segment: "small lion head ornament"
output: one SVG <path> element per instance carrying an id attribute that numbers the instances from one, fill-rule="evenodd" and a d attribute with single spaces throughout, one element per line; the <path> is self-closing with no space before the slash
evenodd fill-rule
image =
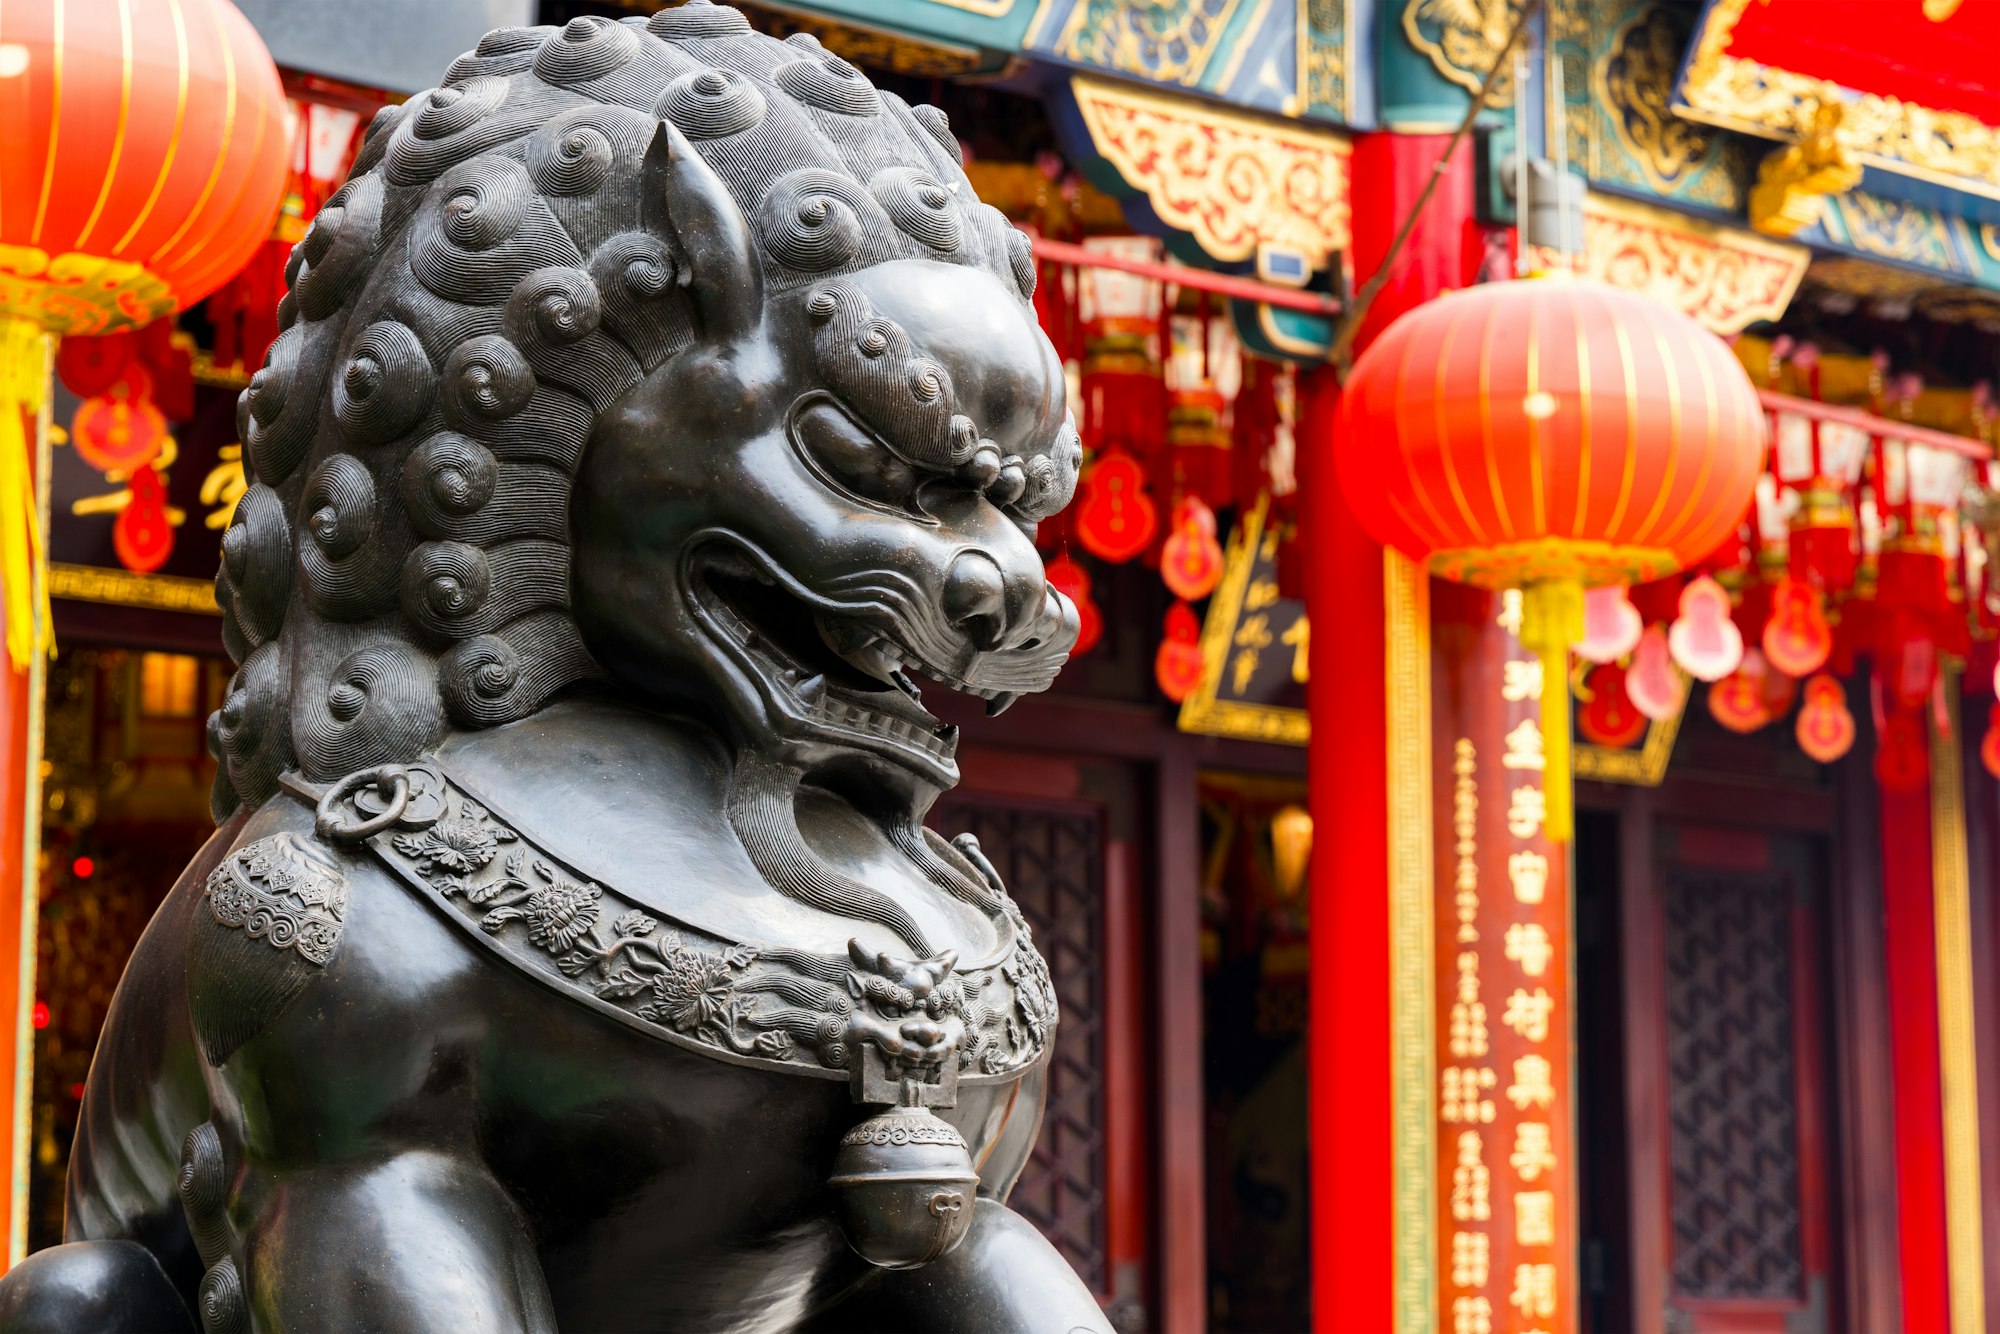
<path id="1" fill-rule="evenodd" d="M 1035 268 L 1026 238 L 973 195 L 942 112 L 904 104 L 802 33 L 782 42 L 754 32 L 736 10 L 692 0 L 646 19 L 577 18 L 561 29 L 501 29 L 452 66 L 441 87 L 378 114 L 353 169 L 291 255 L 279 337 L 238 407 L 250 483 L 224 539 L 218 595 L 236 674 L 210 732 L 220 760 L 217 818 L 270 797 L 287 769 L 316 782 L 423 754 L 451 732 L 517 721 L 585 682 L 705 717 L 742 747 L 792 768 L 851 763 L 916 795 L 955 783 L 954 736 L 924 709 L 911 673 L 996 702 L 1048 686 L 1077 635 L 1076 609 L 1047 582 L 1032 533 L 1072 496 L 1081 459 L 1060 363 L 1032 313 Z"/>

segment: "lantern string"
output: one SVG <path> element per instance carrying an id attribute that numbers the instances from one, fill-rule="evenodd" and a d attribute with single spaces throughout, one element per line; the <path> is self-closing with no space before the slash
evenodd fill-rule
<path id="1" fill-rule="evenodd" d="M 1569 660 L 1570 645 L 1584 637 L 1584 588 L 1574 577 L 1532 583 L 1524 592 L 1520 636 L 1523 646 L 1536 654 L 1543 667 L 1540 701 L 1544 767 L 1545 833 L 1555 843 L 1568 844 L 1574 829 Z"/>
<path id="2" fill-rule="evenodd" d="M 1543 0 L 1528 0 L 1517 13 L 1514 24 L 1452 136 L 1441 153 L 1378 266 L 1362 286 L 1336 328 L 1327 359 L 1345 370 L 1351 345 L 1374 300 L 1390 279 L 1398 258 L 1459 147 L 1471 133 L 1503 71 L 1508 68 L 1514 49 L 1533 18 L 1541 9 Z M 1526 200 L 1516 200 L 1518 226 L 1525 222 Z"/>
<path id="3" fill-rule="evenodd" d="M 54 647 L 46 578 L 36 578 L 45 558 L 38 517 L 39 504 L 29 460 L 30 442 L 22 423 L 24 413 L 40 413 L 48 374 L 43 331 L 34 320 L 0 311 L 0 596 L 4 596 L 5 634 L 8 660 L 14 671 L 26 671 L 37 650 L 53 655 Z"/>

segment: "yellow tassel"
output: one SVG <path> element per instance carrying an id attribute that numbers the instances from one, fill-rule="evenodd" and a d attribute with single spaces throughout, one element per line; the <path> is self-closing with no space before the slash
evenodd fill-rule
<path id="1" fill-rule="evenodd" d="M 0 313 L 0 597 L 4 597 L 7 655 L 13 671 L 26 671 L 36 651 L 54 652 L 42 537 L 38 520 L 39 501 L 30 464 L 31 441 L 23 425 L 23 414 L 40 413 L 46 378 L 45 338 L 39 325 L 22 317 Z"/>
<path id="2" fill-rule="evenodd" d="M 1545 832 L 1552 841 L 1566 844 L 1573 838 L 1573 778 L 1571 758 L 1571 712 L 1569 688 L 1569 649 L 1582 636 L 1584 627 L 1584 589 L 1574 578 L 1532 584 L 1524 593 L 1521 638 L 1523 646 L 1536 653 L 1542 664 L 1541 723 L 1544 750 Z"/>

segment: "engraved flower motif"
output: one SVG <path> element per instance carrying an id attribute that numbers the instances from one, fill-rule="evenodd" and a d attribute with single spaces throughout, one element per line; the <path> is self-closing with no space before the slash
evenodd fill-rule
<path id="1" fill-rule="evenodd" d="M 491 822 L 488 813 L 474 802 L 463 802 L 457 814 L 441 820 L 421 832 L 401 834 L 395 837 L 394 844 L 398 851 L 416 862 L 418 873 L 428 877 L 438 870 L 467 875 L 488 865 L 496 854 L 500 843 L 516 841 L 517 835 L 511 830 Z"/>
<path id="2" fill-rule="evenodd" d="M 593 929 L 599 915 L 601 888 L 593 883 L 576 883 L 556 874 L 546 863 L 537 861 L 532 864 L 535 875 L 544 882 L 539 886 L 523 886 L 527 892 L 488 912 L 481 921 L 482 929 L 494 933 L 508 920 L 521 920 L 528 926 L 531 941 L 539 948 L 554 953 L 570 950 Z"/>
<path id="3" fill-rule="evenodd" d="M 654 976 L 652 986 L 656 999 L 640 1009 L 643 1017 L 667 1024 L 683 1034 L 727 1019 L 733 1013 L 734 1001 L 729 962 L 725 957 L 681 947 L 662 955 L 666 970 Z"/>

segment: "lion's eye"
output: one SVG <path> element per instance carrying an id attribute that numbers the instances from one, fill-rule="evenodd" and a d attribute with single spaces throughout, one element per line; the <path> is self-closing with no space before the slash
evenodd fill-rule
<path id="1" fill-rule="evenodd" d="M 797 448 L 810 465 L 832 484 L 862 499 L 899 510 L 909 506 L 917 481 L 916 470 L 889 450 L 833 401 L 821 398 L 799 409 L 793 417 L 791 434 Z"/>

